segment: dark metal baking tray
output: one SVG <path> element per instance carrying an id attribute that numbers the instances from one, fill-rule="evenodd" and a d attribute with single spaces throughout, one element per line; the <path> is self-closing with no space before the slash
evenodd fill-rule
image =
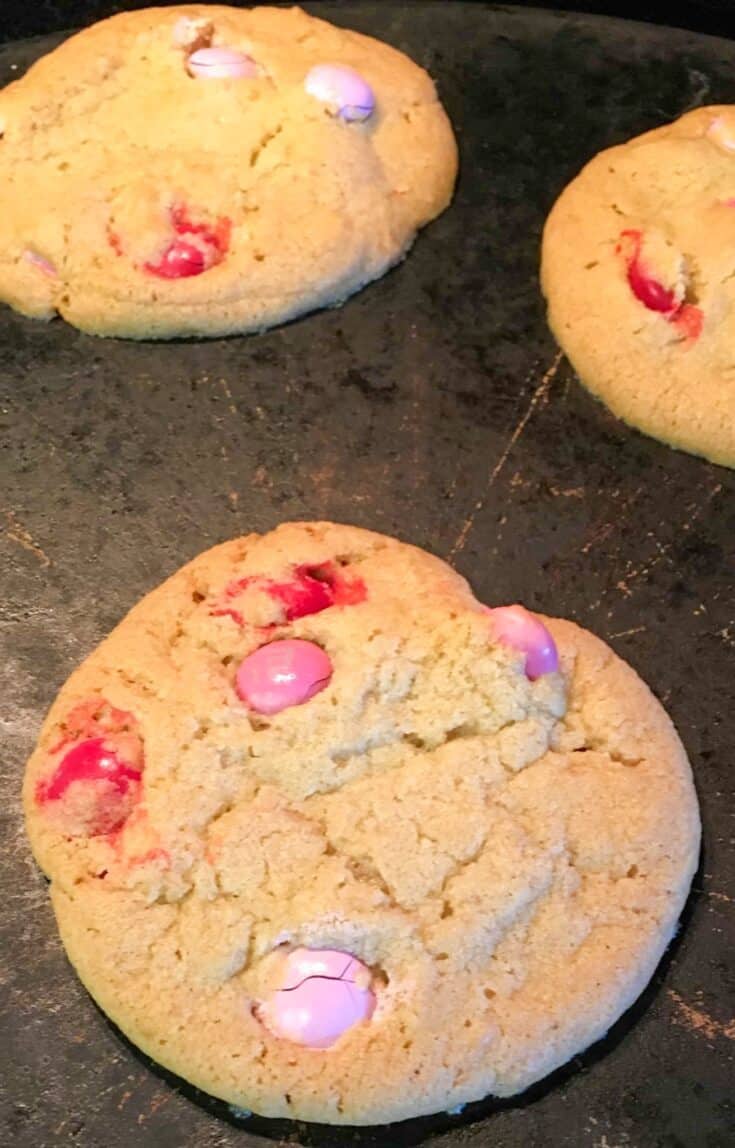
<path id="1" fill-rule="evenodd" d="M 594 152 L 708 101 L 735 101 L 735 45 L 682 32 L 593 18 L 462 4 L 359 3 L 312 5 L 316 12 L 391 41 L 431 70 L 458 132 L 463 170 L 453 207 L 420 237 L 406 263 L 338 310 L 326 311 L 258 337 L 161 345 L 94 340 L 57 321 L 45 326 L 0 308 L 1 657 L 5 675 L 0 712 L 3 728 L 0 975 L 0 1144 L 20 1148 L 243 1147 L 276 1142 L 362 1147 L 413 1145 L 432 1135 L 436 1147 L 720 1148 L 733 1143 L 734 952 L 733 747 L 735 743 L 733 555 L 735 475 L 628 430 L 580 388 L 547 332 L 537 281 L 538 244 L 544 216 L 562 186 Z M 704 821 L 704 857 L 682 931 L 650 988 L 606 1040 L 523 1098 L 469 1107 L 464 1113 L 360 1132 L 237 1118 L 149 1063 L 97 1011 L 65 961 L 41 879 L 23 836 L 19 798 L 21 771 L 45 709 L 68 673 L 136 600 L 189 557 L 221 539 L 305 517 L 327 517 L 388 531 L 451 559 L 488 603 L 514 601 L 574 619 L 601 635 L 644 676 L 671 712 L 693 762 Z M 57 40 L 53 37 L 0 48 L 0 83 L 9 80 Z"/>

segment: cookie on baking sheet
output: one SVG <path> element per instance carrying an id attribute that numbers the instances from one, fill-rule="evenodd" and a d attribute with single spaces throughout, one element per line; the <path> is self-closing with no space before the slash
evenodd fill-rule
<path id="1" fill-rule="evenodd" d="M 448 565 L 418 549 L 364 530 L 324 523 L 299 523 L 225 543 L 198 557 L 143 600 L 69 679 L 52 708 L 26 772 L 25 807 L 34 854 L 51 880 L 52 900 L 67 953 L 93 997 L 132 1040 L 163 1065 L 225 1101 L 271 1116 L 360 1124 L 398 1120 L 524 1089 L 602 1036 L 645 987 L 676 928 L 698 857 L 699 818 L 689 765 L 669 718 L 636 674 L 597 639 L 569 622 L 537 618 L 519 606 L 486 608 Z"/>
<path id="2" fill-rule="evenodd" d="M 542 248 L 542 287 L 547 299 L 549 324 L 583 383 L 625 421 L 663 442 L 727 466 L 735 466 L 735 361 L 732 351 L 735 323 L 735 105 L 700 108 L 671 123 L 597 155 L 561 194 L 546 223 Z"/>
<path id="3" fill-rule="evenodd" d="M 86 332 L 135 338 L 219 335 L 263 329 L 319 307 L 338 304 L 404 257 L 418 230 L 449 204 L 456 174 L 457 152 L 451 127 L 428 74 L 399 51 L 366 36 L 333 26 L 296 9 L 186 5 L 124 13 L 95 25 L 63 43 L 0 93 L 0 298 L 27 315 L 48 319 L 57 313 Z"/>

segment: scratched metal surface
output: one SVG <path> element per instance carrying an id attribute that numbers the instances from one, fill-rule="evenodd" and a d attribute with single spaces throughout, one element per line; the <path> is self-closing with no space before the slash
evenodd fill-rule
<path id="1" fill-rule="evenodd" d="M 717 1148 L 733 1142 L 735 879 L 731 753 L 735 742 L 733 560 L 735 475 L 659 445 L 625 428 L 580 389 L 546 331 L 536 280 L 537 248 L 543 216 L 563 184 L 592 152 L 703 102 L 735 100 L 735 45 L 659 29 L 525 11 L 388 3 L 322 7 L 325 14 L 386 38 L 431 68 L 459 133 L 464 168 L 455 204 L 423 237 L 404 266 L 344 306 L 257 338 L 157 346 L 94 341 L 57 322 L 45 327 L 0 310 L 1 502 L 2 789 L 0 1143 L 21 1148 L 233 1147 L 276 1142 L 331 1146 L 413 1145 L 432 1135 L 438 1146 L 594 1148 Z M 23 837 L 19 801 L 20 772 L 46 706 L 67 674 L 135 601 L 186 559 L 222 539 L 294 517 L 325 516 L 391 532 L 451 559 L 488 603 L 515 600 L 575 619 L 604 637 L 639 670 L 670 709 L 691 756 L 702 805 L 706 852 L 684 929 L 647 994 L 602 1044 L 520 1101 L 476 1105 L 461 1115 L 356 1133 L 237 1118 L 158 1070 L 127 1044 L 92 1005 L 64 960 L 41 879 Z M 0 48 L 0 81 L 8 80 L 52 41 Z M 72 21 L 71 10 L 98 16 L 111 5 L 48 6 L 50 29 Z"/>

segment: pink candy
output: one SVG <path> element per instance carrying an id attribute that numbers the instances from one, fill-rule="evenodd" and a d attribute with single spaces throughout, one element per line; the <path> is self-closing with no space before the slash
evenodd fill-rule
<path id="1" fill-rule="evenodd" d="M 545 674 L 559 670 L 558 654 L 554 641 L 548 630 L 538 618 L 519 604 L 488 609 L 494 634 L 498 641 L 526 654 L 525 671 L 528 678 L 532 681 Z"/>
<path id="2" fill-rule="evenodd" d="M 246 54 L 235 49 L 227 48 L 205 47 L 197 50 L 188 57 L 187 68 L 190 74 L 195 78 L 231 79 L 250 78 L 256 76 L 258 71 L 256 63 Z"/>
<path id="3" fill-rule="evenodd" d="M 54 279 L 58 274 L 55 266 L 46 258 L 27 248 L 23 255 L 24 260 L 38 269 L 43 274 Z"/>
<path id="4" fill-rule="evenodd" d="M 371 1017 L 375 1007 L 375 996 L 369 987 L 370 971 L 363 963 L 349 954 L 331 949 L 317 950 L 299 948 L 290 953 L 286 960 L 284 974 L 284 985 L 262 1008 L 262 1016 L 274 1035 L 307 1047 L 318 1049 L 328 1048 L 345 1032 L 354 1025 Z"/>
<path id="5" fill-rule="evenodd" d="M 730 127 L 720 115 L 713 120 L 705 134 L 713 143 L 727 151 L 735 151 L 735 135 Z"/>
<path id="6" fill-rule="evenodd" d="M 371 87 L 363 77 L 348 67 L 332 64 L 321 64 L 312 68 L 307 75 L 305 81 L 305 91 L 321 102 L 335 109 L 338 116 L 348 122 L 366 120 L 375 109 L 375 98 Z"/>
<path id="7" fill-rule="evenodd" d="M 324 650 L 314 643 L 300 639 L 284 639 L 262 646 L 243 660 L 236 674 L 236 692 L 252 711 L 263 714 L 274 714 L 286 708 L 303 704 L 327 686 L 332 676 L 332 664 Z"/>

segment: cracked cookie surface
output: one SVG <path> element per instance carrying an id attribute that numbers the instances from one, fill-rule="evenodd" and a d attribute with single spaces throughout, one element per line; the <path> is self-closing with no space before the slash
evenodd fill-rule
<path id="1" fill-rule="evenodd" d="M 51 880 L 51 897 L 66 950 L 86 986 L 107 1014 L 151 1057 L 212 1094 L 265 1115 L 360 1125 L 396 1120 L 524 1089 L 600 1037 L 642 991 L 673 934 L 697 863 L 700 825 L 690 769 L 678 737 L 664 711 L 635 673 L 596 638 L 568 622 L 544 619 L 559 652 L 559 669 L 529 680 L 522 653 L 493 641 L 489 615 L 462 578 L 436 557 L 381 535 L 327 523 L 300 523 L 225 543 L 198 557 L 144 599 L 66 682 L 47 718 L 24 781 L 27 824 L 36 857 Z M 263 1005 L 282 981 L 284 959 L 303 950 L 343 952 L 370 971 L 375 1007 L 327 1049 L 304 1048 L 273 1033 Z M 307 641 L 327 652 L 333 673 L 317 694 L 274 714 L 254 713 L 236 693 L 238 665 L 265 642 Z M 73 789 L 67 755 L 80 743 L 102 740 L 110 760 L 110 777 L 100 781 L 99 754 L 76 788 L 94 788 L 94 799 L 64 802 Z M 138 777 L 120 807 L 121 762 Z"/>
<path id="2" fill-rule="evenodd" d="M 735 358 L 732 351 L 735 309 L 735 106 L 715 106 L 697 109 L 674 122 L 598 154 L 565 189 L 551 211 L 543 233 L 541 278 L 551 329 L 586 387 L 629 424 L 668 444 L 730 467 L 735 466 Z"/>
<path id="3" fill-rule="evenodd" d="M 443 210 L 451 198 L 458 163 L 454 136 L 429 76 L 402 53 L 367 36 L 341 29 L 294 9 L 188 5 L 120 14 L 83 31 L 37 62 L 22 79 L 0 91 L 0 298 L 27 315 L 47 319 L 57 314 L 93 334 L 143 338 L 225 334 L 264 329 L 318 307 L 338 304 L 404 257 L 418 229 Z M 366 83 L 376 102 L 370 115 L 320 99 L 305 88 L 308 76 L 325 63 Z M 220 63 L 194 68 L 191 60 Z M 231 57 L 247 66 L 226 65 Z"/>

